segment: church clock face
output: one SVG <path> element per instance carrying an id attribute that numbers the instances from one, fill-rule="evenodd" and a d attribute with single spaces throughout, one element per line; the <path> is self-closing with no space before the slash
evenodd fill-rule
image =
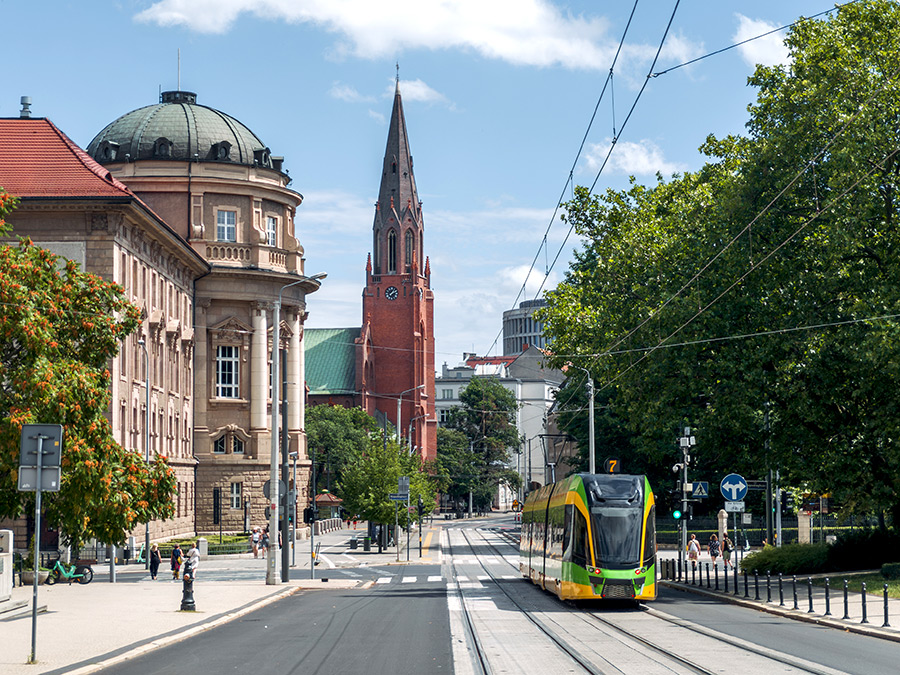
<path id="1" fill-rule="evenodd" d="M 397 299 L 399 294 L 398 290 L 395 286 L 391 286 L 386 289 L 384 294 L 386 299 L 392 301 Z"/>

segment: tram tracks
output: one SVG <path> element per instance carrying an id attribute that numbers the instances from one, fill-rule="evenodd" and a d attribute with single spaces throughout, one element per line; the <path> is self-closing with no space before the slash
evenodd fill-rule
<path id="1" fill-rule="evenodd" d="M 645 651 L 642 655 L 664 670 L 680 671 L 710 675 L 722 670 L 712 670 L 625 627 L 596 610 L 586 610 L 565 602 L 565 607 L 581 621 L 601 631 L 603 635 L 625 644 L 638 645 Z M 776 662 L 797 672 L 814 673 L 818 675 L 832 675 L 837 671 L 827 668 L 817 668 L 807 661 L 778 653 L 751 643 L 700 627 L 673 617 L 653 608 L 641 607 L 642 611 L 683 630 L 689 631 L 691 635 L 702 635 L 752 655 Z M 551 619 L 555 627 L 548 626 L 538 619 L 513 596 L 479 558 L 479 563 L 489 579 L 498 587 L 515 607 L 550 640 L 573 659 L 585 672 L 594 673 L 623 672 L 618 666 L 607 661 L 602 654 L 594 650 L 592 655 L 606 662 L 600 667 L 558 633 L 572 633 L 571 628 Z M 483 543 L 496 553 L 498 558 L 518 571 L 517 566 L 509 561 L 497 545 L 480 530 L 476 530 Z M 467 531 L 461 530 L 467 545 L 474 550 L 471 538 Z M 498 536 L 508 539 L 503 532 L 497 532 Z"/>

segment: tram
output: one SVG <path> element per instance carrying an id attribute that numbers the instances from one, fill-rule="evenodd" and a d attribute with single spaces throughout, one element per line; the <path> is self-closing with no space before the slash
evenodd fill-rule
<path id="1" fill-rule="evenodd" d="M 529 495 L 523 507 L 520 546 L 520 572 L 537 585 L 565 600 L 631 599 L 638 601 L 655 599 L 657 595 L 655 500 L 647 478 L 642 475 L 580 473 L 536 490 Z"/>

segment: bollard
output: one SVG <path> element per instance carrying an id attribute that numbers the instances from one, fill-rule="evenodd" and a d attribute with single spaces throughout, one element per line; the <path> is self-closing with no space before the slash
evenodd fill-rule
<path id="1" fill-rule="evenodd" d="M 783 607 L 785 606 L 784 602 L 783 589 L 783 575 L 780 571 L 778 574 L 779 602 L 779 606 Z"/>
<path id="2" fill-rule="evenodd" d="M 692 565 L 692 569 L 691 582 L 692 585 L 696 585 L 696 571 L 697 573 L 696 565 Z"/>
<path id="3" fill-rule="evenodd" d="M 729 578 L 727 566 L 726 564 L 723 570 L 724 586 L 724 593 L 728 595 L 729 589 Z"/>
<path id="4" fill-rule="evenodd" d="M 755 595 L 754 601 L 760 601 L 759 588 L 759 579 L 758 570 L 755 570 L 754 573 Z"/>
<path id="5" fill-rule="evenodd" d="M 884 584 L 883 592 L 884 604 L 884 622 L 881 627 L 890 627 L 889 621 L 888 602 L 888 585 Z"/>
<path id="6" fill-rule="evenodd" d="M 807 613 L 814 613 L 813 602 L 813 594 L 812 596 L 813 590 L 812 581 L 811 577 L 808 577 L 808 606 L 809 608 Z"/>
<path id="7" fill-rule="evenodd" d="M 706 582 L 707 588 L 711 588 L 710 579 L 710 563 L 705 563 L 706 567 Z"/>
<path id="8" fill-rule="evenodd" d="M 798 602 L 797 585 L 796 575 L 792 575 L 793 593 L 793 610 L 799 610 Z"/>
<path id="9" fill-rule="evenodd" d="M 748 583 L 748 578 L 746 570 L 745 570 L 743 574 L 744 586 L 744 598 L 749 598 Z"/>
<path id="10" fill-rule="evenodd" d="M 715 590 L 718 591 L 720 590 L 719 587 L 718 562 L 713 565 L 714 569 L 715 579 Z"/>
<path id="11" fill-rule="evenodd" d="M 737 566 L 733 566 L 734 578 L 734 592 L 735 596 L 739 596 L 739 582 L 738 571 Z"/>
<path id="12" fill-rule="evenodd" d="M 771 604 L 771 576 L 770 571 L 767 570 L 766 577 L 766 588 L 767 598 L 766 602 Z"/>
<path id="13" fill-rule="evenodd" d="M 826 577 L 825 582 L 825 612 L 824 616 L 831 616 L 830 607 L 830 579 Z"/>
<path id="14" fill-rule="evenodd" d="M 848 581 L 846 578 L 843 583 L 843 588 L 844 610 L 844 614 L 842 618 L 845 620 L 849 620 L 850 618 L 848 610 Z"/>
<path id="15" fill-rule="evenodd" d="M 867 617 L 867 613 L 866 594 L 867 596 L 866 583 L 863 581 L 861 590 L 862 608 L 862 619 L 860 623 L 864 624 L 868 622 Z"/>
<path id="16" fill-rule="evenodd" d="M 682 562 L 680 556 L 677 561 L 677 569 L 678 581 L 681 582 L 682 578 Z"/>
<path id="17" fill-rule="evenodd" d="M 185 562 L 184 566 L 183 587 L 183 595 L 181 605 L 180 607 L 181 611 L 196 611 L 196 607 L 193 595 L 193 576 L 191 566 L 189 562 Z"/>

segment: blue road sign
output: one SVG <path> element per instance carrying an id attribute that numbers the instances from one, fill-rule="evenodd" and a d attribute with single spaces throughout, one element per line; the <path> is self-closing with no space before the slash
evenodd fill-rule
<path id="1" fill-rule="evenodd" d="M 731 501 L 740 501 L 744 499 L 748 490 L 748 485 L 745 479 L 741 476 L 737 474 L 728 474 L 722 481 L 720 485 L 721 492 L 725 499 Z"/>
<path id="2" fill-rule="evenodd" d="M 707 481 L 694 481 L 692 489 L 692 496 L 696 498 L 707 498 L 709 495 L 709 485 Z"/>

